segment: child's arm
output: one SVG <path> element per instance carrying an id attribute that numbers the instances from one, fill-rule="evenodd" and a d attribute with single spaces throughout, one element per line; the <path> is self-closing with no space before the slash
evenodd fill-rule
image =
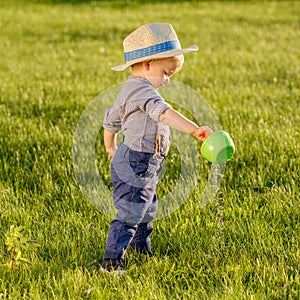
<path id="1" fill-rule="evenodd" d="M 108 158 L 110 161 L 113 157 L 115 153 L 117 148 L 116 145 L 116 140 L 117 134 L 115 133 L 113 133 L 105 129 L 104 130 L 104 142 L 106 150 L 106 151 L 108 154 Z"/>
<path id="2" fill-rule="evenodd" d="M 169 108 L 164 111 L 164 113 L 159 117 L 159 121 L 174 129 L 190 134 L 194 136 L 202 141 L 209 135 L 212 133 L 212 129 L 207 126 L 204 126 L 200 127 L 177 111 L 171 108 Z"/>

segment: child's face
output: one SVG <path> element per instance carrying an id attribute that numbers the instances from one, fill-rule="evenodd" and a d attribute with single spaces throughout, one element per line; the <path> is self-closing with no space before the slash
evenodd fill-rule
<path id="1" fill-rule="evenodd" d="M 154 60 L 149 61 L 149 64 L 146 73 L 146 77 L 151 83 L 154 88 L 158 88 L 164 85 L 169 83 L 169 81 L 170 77 L 177 73 L 182 68 L 184 60 L 183 55 L 182 56 L 178 56 L 164 59 Z"/>

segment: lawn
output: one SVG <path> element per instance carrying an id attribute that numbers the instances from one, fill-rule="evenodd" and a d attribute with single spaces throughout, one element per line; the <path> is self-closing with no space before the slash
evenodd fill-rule
<path id="1" fill-rule="evenodd" d="M 300 109 L 300 6 L 298 1 L 115 1 L 8 1 L 0 2 L 0 179 L 0 299 L 272 299 L 300 299 L 300 250 L 299 246 L 300 202 L 299 189 L 300 159 Z M 222 167 L 218 189 L 203 206 L 201 202 L 205 186 L 209 186 L 213 167 L 199 155 L 199 144 L 189 137 L 180 136 L 170 151 L 164 176 L 158 187 L 158 195 L 162 198 L 171 194 L 173 201 L 180 201 L 180 207 L 156 220 L 152 240 L 155 257 L 136 257 L 129 252 L 126 261 L 127 275 L 117 276 L 100 272 L 95 266 L 102 258 L 112 215 L 96 207 L 80 184 L 76 170 L 76 146 L 81 146 L 76 137 L 82 117 L 91 103 L 98 103 L 95 119 L 101 125 L 102 113 L 114 101 L 109 98 L 127 78 L 129 71 L 113 72 L 110 67 L 123 63 L 122 39 L 141 24 L 152 22 L 170 22 L 176 30 L 183 47 L 198 45 L 200 51 L 186 55 L 184 68 L 173 77 L 179 87 L 187 87 L 194 97 L 190 98 L 182 91 L 167 94 L 170 101 L 188 116 L 200 121 L 205 119 L 209 126 L 216 118 L 215 128 L 227 130 L 235 141 L 236 152 L 232 160 Z M 102 141 L 103 130 L 100 125 L 95 138 L 94 156 L 97 175 L 105 186 L 105 196 L 111 191 L 109 167 Z M 173 193 L 180 178 L 182 160 L 181 145 L 191 148 L 187 162 L 190 174 L 198 174 L 191 193 L 187 195 L 183 187 L 179 186 L 178 193 Z M 200 112 L 202 108 L 213 116 L 206 119 Z"/>

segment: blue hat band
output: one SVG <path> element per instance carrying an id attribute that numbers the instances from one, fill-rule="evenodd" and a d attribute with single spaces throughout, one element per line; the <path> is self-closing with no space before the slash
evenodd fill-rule
<path id="1" fill-rule="evenodd" d="M 126 63 L 127 62 L 141 58 L 168 51 L 181 48 L 180 44 L 178 40 L 172 40 L 174 41 L 169 41 L 158 44 L 141 49 L 136 50 L 124 53 L 124 57 Z"/>

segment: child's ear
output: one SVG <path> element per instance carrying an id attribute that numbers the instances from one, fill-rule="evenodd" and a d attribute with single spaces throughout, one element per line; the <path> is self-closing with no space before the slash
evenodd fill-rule
<path id="1" fill-rule="evenodd" d="M 149 71 L 151 63 L 154 61 L 152 60 L 148 60 L 143 62 L 143 66 L 145 69 L 145 70 Z"/>

